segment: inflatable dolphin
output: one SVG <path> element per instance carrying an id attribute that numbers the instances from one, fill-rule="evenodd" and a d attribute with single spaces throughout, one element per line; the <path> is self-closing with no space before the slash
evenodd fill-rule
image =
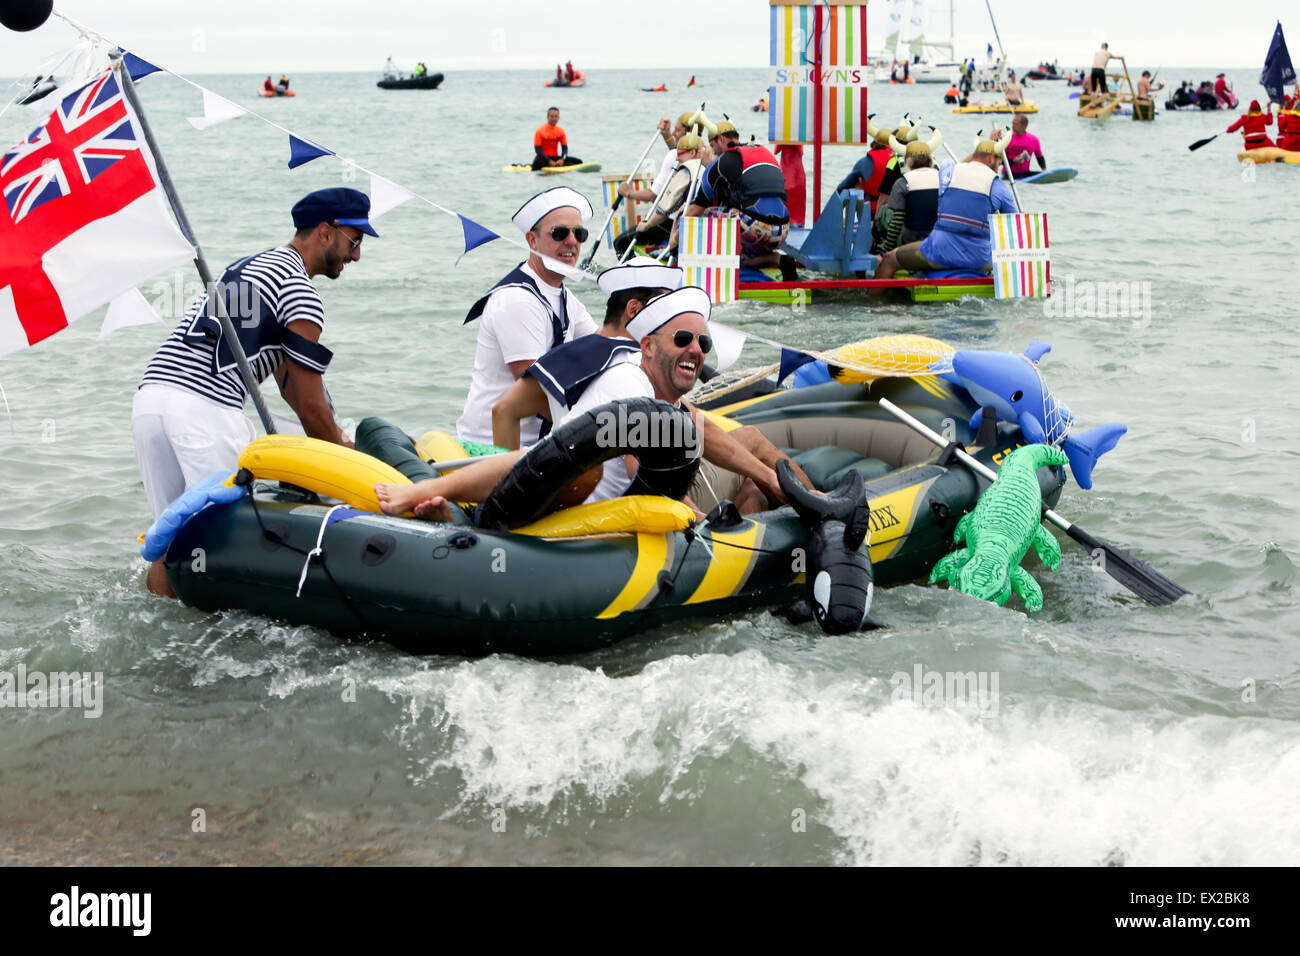
<path id="1" fill-rule="evenodd" d="M 869 555 L 864 542 L 868 526 L 869 510 L 862 473 L 849 470 L 834 490 L 824 497 L 811 491 L 795 476 L 788 460 L 780 459 L 775 469 L 782 490 L 801 521 L 809 530 L 806 579 L 812 614 L 823 631 L 830 634 L 842 634 L 877 626 L 868 616 L 873 596 L 873 576 Z"/>
<path id="2" fill-rule="evenodd" d="M 1126 430 L 1126 426 L 1115 424 L 1099 426 L 1079 435 L 1069 433 L 1075 416 L 1051 394 L 1038 369 L 1038 360 L 1051 349 L 1048 343 L 1034 342 L 1021 354 L 981 350 L 960 350 L 951 357 L 952 371 L 936 373 L 967 390 L 980 406 L 992 406 L 1001 420 L 1019 423 L 1027 442 L 1059 445 L 1066 454 L 1075 481 L 1084 489 L 1092 488 L 1092 471 L 1099 457 L 1114 447 Z M 981 412 L 977 412 L 970 423 L 973 430 L 978 427 Z"/>

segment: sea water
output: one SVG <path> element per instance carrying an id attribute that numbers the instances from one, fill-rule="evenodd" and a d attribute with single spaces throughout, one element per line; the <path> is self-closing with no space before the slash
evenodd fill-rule
<path id="1" fill-rule="evenodd" d="M 1162 113 L 1154 123 L 1080 121 L 1060 82 L 1030 88 L 1041 110 L 1030 118 L 1051 166 L 1078 167 L 1075 181 L 1020 189 L 1026 208 L 1047 213 L 1060 300 L 913 305 L 843 297 L 794 308 L 747 301 L 717 309 L 722 322 L 792 345 L 826 348 L 878 334 L 916 332 L 968 347 L 1019 351 L 1035 339 L 1052 343 L 1042 374 L 1082 427 L 1122 421 L 1130 431 L 1099 464 L 1091 492 L 1068 485 L 1057 510 L 1099 537 L 1128 549 L 1196 593 L 1171 607 L 1151 608 L 1108 578 L 1065 536 L 1059 573 L 1025 562 L 1044 589 L 1045 609 L 1032 616 L 919 582 L 876 592 L 877 632 L 832 638 L 761 611 L 655 629 L 600 652 L 562 660 L 421 658 L 240 612 L 208 614 L 147 595 L 136 539 L 150 519 L 131 447 L 131 394 L 166 328 L 157 323 L 98 338 L 101 312 L 0 365 L 10 415 L 0 425 L 0 673 L 103 675 L 98 718 L 71 706 L 0 707 L 0 861 L 66 863 L 1259 864 L 1300 862 L 1293 798 L 1300 786 L 1300 649 L 1296 575 L 1300 403 L 1291 287 L 1300 263 L 1295 166 L 1238 166 L 1234 133 L 1190 154 L 1185 146 L 1228 125 L 1228 113 Z M 289 206 L 308 190 L 345 184 L 370 191 L 368 169 L 508 237 L 515 209 L 538 189 L 565 182 L 600 204 L 599 177 L 500 172 L 532 155 L 532 132 L 556 104 L 573 154 L 628 173 L 659 119 L 700 106 L 766 141 L 766 117 L 748 110 L 763 92 L 766 70 L 600 71 L 583 90 L 545 90 L 546 72 L 449 73 L 440 91 L 378 91 L 370 74 L 295 75 L 295 99 L 259 99 L 260 76 L 194 77 L 214 91 L 339 154 L 290 172 L 287 135 L 247 116 L 199 133 L 184 121 L 202 110 L 198 91 L 161 74 L 140 82 L 140 96 L 212 267 L 290 238 Z M 476 328 L 461 325 L 468 306 L 523 256 L 503 240 L 465 255 L 458 219 L 415 199 L 383 216 L 339 281 L 320 280 L 334 360 L 326 379 L 342 421 L 378 414 L 413 432 L 454 425 L 468 386 Z M 870 108 L 891 124 L 905 112 L 939 126 L 959 156 L 994 117 L 949 115 L 940 86 L 872 86 Z M 139 287 L 171 327 L 198 287 L 192 268 Z M 823 198 L 862 152 L 839 146 L 824 150 Z M 15 107 L 0 120 L 6 143 L 19 141 L 43 115 Z M 765 365 L 777 356 L 752 341 L 742 361 Z M 602 297 L 589 284 L 578 293 L 597 316 Z M 1168 81 L 1218 72 L 1165 70 Z"/>

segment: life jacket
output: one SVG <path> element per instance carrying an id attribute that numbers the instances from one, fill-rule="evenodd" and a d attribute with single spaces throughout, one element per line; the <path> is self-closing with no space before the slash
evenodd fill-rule
<path id="1" fill-rule="evenodd" d="M 872 203 L 873 211 L 878 202 L 887 201 L 895 183 L 902 178 L 905 168 L 903 160 L 899 156 L 893 155 L 886 165 L 883 177 L 876 196 Z"/>
<path id="2" fill-rule="evenodd" d="M 880 194 L 890 161 L 897 158 L 892 149 L 887 146 L 872 148 L 867 154 L 873 165 L 871 177 L 867 180 L 859 176 L 859 184 L 865 195 L 875 204 L 875 198 Z"/>
<path id="3" fill-rule="evenodd" d="M 783 222 L 788 222 L 788 217 L 774 217 L 755 213 L 752 208 L 762 198 L 777 198 L 784 204 L 787 198 L 784 174 L 776 158 L 767 148 L 756 145 L 746 145 L 727 150 L 716 161 L 715 196 L 720 202 L 742 210 L 768 223 L 772 218 L 781 218 Z"/>
<path id="4" fill-rule="evenodd" d="M 530 276 L 522 271 L 523 262 L 497 283 L 471 306 L 463 324 L 468 324 L 481 316 L 491 295 L 500 288 L 522 288 L 534 295 L 542 305 L 550 319 L 552 330 L 551 348 L 555 348 L 564 342 L 569 323 L 567 312 L 567 298 L 570 293 L 567 289 L 561 289 L 561 315 L 556 315 L 552 310 L 549 301 Z"/>
<path id="5" fill-rule="evenodd" d="M 989 233 L 987 218 L 995 209 L 991 194 L 996 177 L 993 171 L 981 163 L 965 162 L 956 165 L 948 186 L 938 198 L 935 229 L 987 239 Z"/>
<path id="6" fill-rule="evenodd" d="M 905 229 L 911 232 L 929 232 L 934 228 L 938 214 L 939 188 L 939 172 L 933 167 L 924 167 L 907 171 L 902 175 L 908 184 L 907 200 L 904 223 Z"/>

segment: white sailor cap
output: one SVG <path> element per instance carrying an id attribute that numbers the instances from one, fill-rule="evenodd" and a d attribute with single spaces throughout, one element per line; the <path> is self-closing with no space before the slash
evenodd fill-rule
<path id="1" fill-rule="evenodd" d="M 536 195 L 529 200 L 513 215 L 512 220 L 522 233 L 530 232 L 547 214 L 557 209 L 569 206 L 577 208 L 584 222 L 593 216 L 592 206 L 582 194 L 569 187 L 560 186 L 549 189 Z"/>
<path id="2" fill-rule="evenodd" d="M 679 315 L 690 312 L 701 313 L 707 324 L 711 311 L 711 303 L 708 293 L 702 288 L 695 286 L 687 286 L 660 296 L 650 301 L 626 326 L 627 331 L 633 339 L 638 340 L 652 333 Z"/>
<path id="3" fill-rule="evenodd" d="M 599 288 L 608 296 L 620 291 L 636 288 L 641 288 L 677 290 L 681 288 L 684 280 L 684 273 L 682 269 L 665 265 L 655 259 L 645 256 L 635 256 L 624 264 L 608 269 L 601 273 L 597 280 Z"/>

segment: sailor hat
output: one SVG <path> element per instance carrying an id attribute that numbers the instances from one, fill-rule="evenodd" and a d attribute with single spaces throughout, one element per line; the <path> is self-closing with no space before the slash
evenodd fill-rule
<path id="1" fill-rule="evenodd" d="M 683 269 L 664 265 L 657 260 L 646 256 L 636 256 L 623 265 L 608 269 L 601 273 L 597 281 L 599 287 L 608 296 L 628 289 L 639 288 L 676 290 L 681 288 L 684 280 Z"/>
<path id="2" fill-rule="evenodd" d="M 353 226 L 369 236 L 378 236 L 369 221 L 370 199 L 366 194 L 355 189 L 344 187 L 335 187 L 315 191 L 305 196 L 294 205 L 291 211 L 292 220 L 296 228 L 312 228 L 322 222 Z"/>
<path id="3" fill-rule="evenodd" d="M 513 215 L 512 220 L 522 233 L 528 233 L 548 214 L 557 209 L 570 206 L 576 208 L 585 222 L 592 217 L 593 211 L 590 203 L 582 194 L 571 188 L 562 186 L 549 189 L 531 198 Z"/>
<path id="4" fill-rule="evenodd" d="M 711 304 L 708 293 L 702 288 L 695 286 L 687 286 L 660 296 L 650 301 L 626 326 L 627 331 L 632 338 L 638 340 L 649 335 L 681 314 L 692 312 L 702 314 L 707 324 L 711 311 Z"/>

